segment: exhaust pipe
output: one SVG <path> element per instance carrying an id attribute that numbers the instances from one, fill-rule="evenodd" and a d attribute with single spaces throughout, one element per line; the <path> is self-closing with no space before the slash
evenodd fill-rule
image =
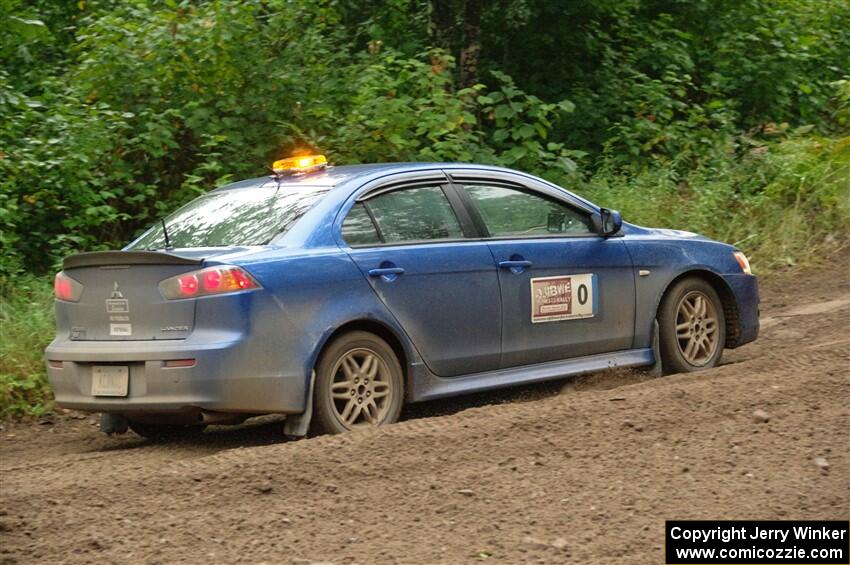
<path id="1" fill-rule="evenodd" d="M 200 411 L 198 414 L 198 421 L 206 425 L 221 424 L 241 424 L 247 417 L 247 415 L 241 414 L 204 411 Z"/>
<path id="2" fill-rule="evenodd" d="M 108 435 L 117 434 L 123 434 L 127 432 L 128 428 L 128 421 L 126 417 L 120 414 L 106 413 L 102 413 L 100 417 L 100 431 Z"/>

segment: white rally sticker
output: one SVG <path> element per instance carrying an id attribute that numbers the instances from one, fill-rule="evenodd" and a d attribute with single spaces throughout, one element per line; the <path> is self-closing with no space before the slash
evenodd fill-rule
<path id="1" fill-rule="evenodd" d="M 110 323 L 110 335 L 115 336 L 132 336 L 132 325 L 129 323 Z"/>
<path id="2" fill-rule="evenodd" d="M 530 279 L 531 291 L 531 319 L 532 323 L 550 322 L 593 317 L 596 313 L 597 295 L 595 274 L 580 274 L 537 278 Z"/>
<path id="3" fill-rule="evenodd" d="M 111 314 L 116 313 L 129 313 L 129 303 L 127 299 L 106 299 L 106 311 Z"/>

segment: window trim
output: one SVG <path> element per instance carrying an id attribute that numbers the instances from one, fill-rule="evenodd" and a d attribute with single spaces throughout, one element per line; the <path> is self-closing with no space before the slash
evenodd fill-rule
<path id="1" fill-rule="evenodd" d="M 472 176 L 462 176 L 462 180 L 453 178 L 449 175 L 454 189 L 460 196 L 466 206 L 470 208 L 470 214 L 474 219 L 481 238 L 492 241 L 548 239 L 569 239 L 593 237 L 598 238 L 604 236 L 594 231 L 573 234 L 567 233 L 523 235 L 495 235 L 491 234 L 477 204 L 464 188 L 465 185 L 496 186 L 510 189 L 559 204 L 587 218 L 588 223 L 592 224 L 591 216 L 594 212 L 578 207 L 573 203 L 514 181 L 496 178 L 488 179 Z"/>
<path id="2" fill-rule="evenodd" d="M 444 172 L 452 182 L 458 185 L 468 182 L 489 183 L 506 183 L 522 187 L 546 195 L 563 202 L 590 215 L 599 213 L 600 207 L 593 203 L 581 197 L 570 192 L 564 188 L 518 171 L 508 170 L 455 167 L 445 167 Z"/>
<path id="3" fill-rule="evenodd" d="M 417 245 L 472 243 L 485 243 L 489 241 L 596 238 L 607 238 L 599 233 L 514 236 L 494 236 L 489 233 L 476 206 L 462 188 L 464 183 L 504 186 L 553 200 L 590 217 L 598 213 L 598 207 L 586 200 L 572 194 L 562 188 L 519 173 L 495 170 L 455 168 L 435 169 L 397 173 L 362 186 L 352 199 L 347 201 L 352 203 L 344 213 L 338 215 L 335 222 L 337 243 L 346 249 L 371 249 L 387 247 L 405 247 Z M 444 192 L 460 224 L 465 236 L 461 238 L 422 240 L 373 244 L 351 245 L 344 238 L 341 231 L 342 225 L 354 206 L 385 193 L 417 186 L 439 186 Z M 370 215 L 377 233 L 380 229 Z M 450 198 L 448 194 L 454 194 L 457 198 Z M 541 188 L 531 186 L 537 183 Z M 470 223 L 465 225 L 467 219 Z"/>
<path id="4" fill-rule="evenodd" d="M 355 204 L 349 212 L 349 215 L 355 206 L 362 206 L 364 210 L 369 218 L 375 230 L 375 232 L 381 244 L 382 243 L 386 243 L 385 237 L 371 209 L 364 200 L 364 202 L 356 202 Z M 348 216 L 347 214 L 346 217 L 343 221 L 343 226 Z"/>
<path id="5" fill-rule="evenodd" d="M 352 245 L 346 244 L 350 249 L 373 249 L 399 247 L 407 247 L 417 245 L 419 246 L 433 244 L 452 244 L 478 242 L 483 241 L 482 239 L 472 238 L 453 238 L 449 239 L 438 239 L 412 240 L 400 242 L 394 242 L 375 244 Z"/>
<path id="6" fill-rule="evenodd" d="M 419 178 L 409 178 L 386 182 L 369 189 L 355 198 L 355 202 L 364 202 L 368 200 L 387 193 L 408 188 L 415 188 L 416 186 L 429 187 L 441 186 L 447 184 L 448 178 L 443 174 L 438 175 L 424 175 Z"/>

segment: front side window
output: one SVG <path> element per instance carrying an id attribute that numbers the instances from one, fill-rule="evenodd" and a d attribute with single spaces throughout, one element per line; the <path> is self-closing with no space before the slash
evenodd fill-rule
<path id="1" fill-rule="evenodd" d="M 328 189 L 323 187 L 297 186 L 278 186 L 273 182 L 262 185 L 212 192 L 195 199 L 175 212 L 165 219 L 169 243 L 176 248 L 266 245 L 276 236 L 285 232 L 305 213 L 310 209 Z M 161 249 L 167 247 L 162 223 L 156 223 L 127 249 Z"/>
<path id="2" fill-rule="evenodd" d="M 496 237 L 546 236 L 557 235 L 584 235 L 594 233 L 588 215 L 560 202 L 542 195 L 510 187 L 485 185 L 464 185 L 463 189 L 476 206 L 491 236 Z"/>
<path id="3" fill-rule="evenodd" d="M 462 238 L 463 233 L 458 220 L 448 200 L 439 186 L 425 186 L 397 190 L 376 196 L 353 208 L 343 224 L 343 237 L 349 245 L 368 245 L 375 235 L 379 238 L 381 243 L 393 243 Z M 375 234 L 373 236 L 367 220 L 374 219 Z"/>

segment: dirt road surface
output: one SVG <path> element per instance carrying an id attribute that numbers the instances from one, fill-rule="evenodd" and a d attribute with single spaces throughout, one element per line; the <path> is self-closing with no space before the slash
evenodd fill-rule
<path id="1" fill-rule="evenodd" d="M 759 342 L 725 354 L 723 366 L 700 374 L 652 378 L 634 371 L 605 374 L 409 408 L 403 422 L 385 429 L 283 442 L 280 421 L 265 419 L 235 428 L 211 428 L 196 440 L 157 444 L 132 435 L 110 438 L 100 434 L 90 418 L 72 414 L 32 423 L 5 423 L 0 434 L 0 563 L 469 563 L 662 563 L 664 519 L 848 519 L 850 505 L 850 256 L 844 254 L 826 268 L 776 276 L 763 285 L 762 334 Z"/>

